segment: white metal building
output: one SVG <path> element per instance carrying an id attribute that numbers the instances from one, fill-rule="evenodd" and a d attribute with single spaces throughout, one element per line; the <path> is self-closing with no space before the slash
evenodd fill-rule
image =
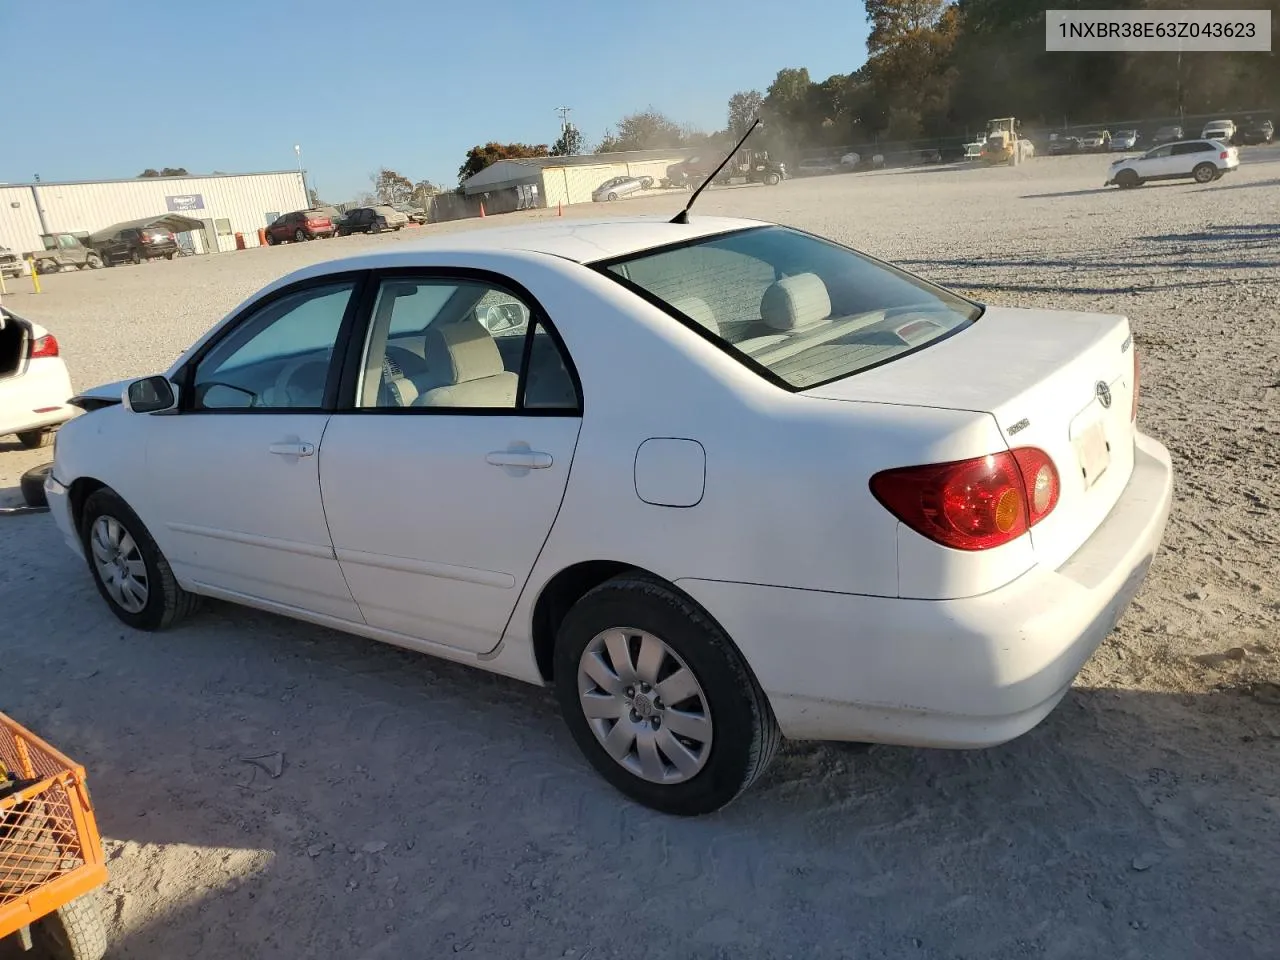
<path id="1" fill-rule="evenodd" d="M 90 233 L 120 223 L 173 213 L 202 222 L 202 227 L 179 235 L 179 241 L 199 253 L 236 250 L 235 233 L 242 234 L 246 246 L 258 246 L 258 231 L 279 215 L 308 207 L 302 175 L 298 170 L 262 173 L 148 178 L 78 182 L 49 182 L 0 185 L 0 244 L 20 254 L 43 249 L 42 234 L 59 232 Z"/>
<path id="2" fill-rule="evenodd" d="M 696 150 L 689 148 L 635 151 L 605 154 L 503 160 L 498 160 L 462 183 L 464 193 L 469 196 L 500 192 L 528 185 L 536 186 L 547 208 L 562 204 L 591 202 L 591 193 L 608 179 L 620 176 L 650 176 L 657 182 L 666 176 L 667 167 L 695 155 Z"/>

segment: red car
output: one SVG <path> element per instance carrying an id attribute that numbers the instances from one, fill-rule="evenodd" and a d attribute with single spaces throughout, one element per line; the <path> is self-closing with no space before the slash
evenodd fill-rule
<path id="1" fill-rule="evenodd" d="M 268 226 L 266 232 L 268 245 L 290 241 L 300 242 L 333 235 L 335 231 L 334 223 L 326 212 L 318 210 L 305 210 L 285 214 L 279 217 Z"/>

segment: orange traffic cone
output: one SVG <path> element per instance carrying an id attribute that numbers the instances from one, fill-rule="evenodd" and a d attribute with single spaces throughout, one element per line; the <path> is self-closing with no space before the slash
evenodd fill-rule
<path id="1" fill-rule="evenodd" d="M 482 218 L 486 217 L 486 213 L 485 208 L 483 201 L 480 201 L 480 211 L 479 216 Z"/>

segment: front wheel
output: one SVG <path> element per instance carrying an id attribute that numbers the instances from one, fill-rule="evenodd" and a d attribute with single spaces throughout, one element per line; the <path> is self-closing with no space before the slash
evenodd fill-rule
<path id="1" fill-rule="evenodd" d="M 96 897 L 91 892 L 70 901 L 44 917 L 32 927 L 33 941 L 43 955 L 51 960 L 100 960 L 106 953 L 108 945 L 106 929 Z"/>
<path id="2" fill-rule="evenodd" d="M 1139 186 L 1141 182 L 1136 172 L 1129 170 L 1123 170 L 1116 176 L 1115 181 L 1121 189 L 1129 189 Z"/>
<path id="3" fill-rule="evenodd" d="M 101 488 L 90 495 L 83 508 L 81 531 L 84 553 L 99 592 L 119 619 L 134 629 L 153 631 L 166 629 L 180 621 L 195 608 L 198 598 L 179 586 L 166 559 L 142 522 L 125 501 L 109 488 Z"/>
<path id="4" fill-rule="evenodd" d="M 1208 163 L 1202 163 L 1193 168 L 1193 177 L 1196 182 L 1202 184 L 1207 184 L 1216 178 L 1218 172 L 1216 167 L 1212 164 Z"/>
<path id="5" fill-rule="evenodd" d="M 622 575 L 591 590 L 569 611 L 556 636 L 555 683 L 561 710 L 578 746 L 601 775 L 625 795 L 660 812 L 689 816 L 714 812 L 738 797 L 763 772 L 775 753 L 781 737 L 767 700 L 733 643 L 700 607 L 664 582 L 638 575 Z"/>
<path id="6" fill-rule="evenodd" d="M 49 274 L 61 272 L 61 266 L 57 261 L 45 259 L 37 262 L 36 269 L 39 274 Z"/>
<path id="7" fill-rule="evenodd" d="M 86 264 L 91 269 L 100 269 L 103 265 L 103 260 L 98 254 L 89 254 L 86 258 Z"/>
<path id="8" fill-rule="evenodd" d="M 610 192 L 607 196 L 607 201 L 615 201 L 618 199 L 618 195 L 614 192 Z"/>
<path id="9" fill-rule="evenodd" d="M 769 186 L 777 185 L 780 181 L 780 178 L 778 174 L 774 172 L 769 172 L 764 178 L 764 183 Z"/>

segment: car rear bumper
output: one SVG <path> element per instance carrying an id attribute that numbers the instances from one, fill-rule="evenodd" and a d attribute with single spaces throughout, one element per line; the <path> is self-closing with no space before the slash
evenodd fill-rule
<path id="1" fill-rule="evenodd" d="M 952 601 L 905 600 L 702 580 L 677 582 L 717 618 L 740 648 L 769 699 L 784 734 L 792 738 L 866 741 L 935 747 L 970 748 L 1001 744 L 1032 729 L 1057 705 L 1088 658 L 1110 632 L 1141 585 L 1163 535 L 1172 502 L 1172 471 L 1168 451 L 1157 441 L 1138 434 L 1133 473 L 1118 503 L 1088 541 L 1059 570 L 1034 569 L 1006 586 L 984 595 Z"/>
<path id="2" fill-rule="evenodd" d="M 73 393 L 65 365 L 57 357 L 28 360 L 26 371 L 20 375 L 0 380 L 0 437 L 57 426 L 82 412 L 67 402 Z"/>

